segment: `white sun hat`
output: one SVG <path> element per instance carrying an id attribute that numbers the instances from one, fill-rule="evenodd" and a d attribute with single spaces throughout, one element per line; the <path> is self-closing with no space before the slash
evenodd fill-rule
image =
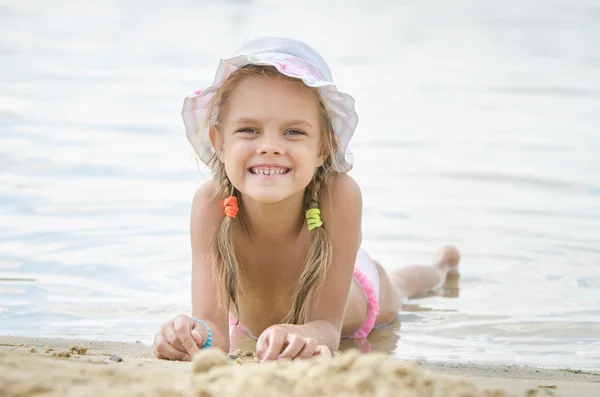
<path id="1" fill-rule="evenodd" d="M 318 52 L 303 42 L 293 39 L 277 37 L 259 37 L 246 42 L 231 57 L 220 61 L 213 83 L 207 88 L 196 90 L 184 100 L 182 115 L 188 139 L 201 161 L 208 165 L 214 153 L 209 137 L 209 127 L 207 123 L 207 111 L 210 100 L 228 77 L 236 70 L 250 64 L 273 66 L 281 73 L 287 76 L 300 79 L 308 86 L 317 88 L 329 115 L 337 143 L 334 163 L 336 171 L 344 173 L 352 170 L 353 158 L 348 146 L 358 123 L 358 117 L 355 110 L 353 97 L 337 90 L 330 70 L 325 61 Z"/>

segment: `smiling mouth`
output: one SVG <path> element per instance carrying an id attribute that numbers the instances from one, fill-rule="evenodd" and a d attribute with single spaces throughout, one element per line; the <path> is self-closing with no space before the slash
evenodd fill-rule
<path id="1" fill-rule="evenodd" d="M 271 176 L 282 175 L 286 174 L 291 171 L 291 169 L 283 167 L 265 167 L 261 166 L 259 167 L 253 167 L 249 168 L 249 172 L 256 175 L 267 176 Z"/>

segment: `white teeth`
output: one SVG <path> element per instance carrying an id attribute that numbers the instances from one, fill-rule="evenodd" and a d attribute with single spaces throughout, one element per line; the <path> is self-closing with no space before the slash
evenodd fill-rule
<path id="1" fill-rule="evenodd" d="M 254 167 L 250 169 L 254 174 L 263 175 L 278 175 L 285 174 L 288 170 L 284 168 L 274 167 Z"/>

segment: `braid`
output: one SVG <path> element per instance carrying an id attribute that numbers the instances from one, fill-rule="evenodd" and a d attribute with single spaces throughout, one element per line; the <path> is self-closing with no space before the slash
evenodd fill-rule
<path id="1" fill-rule="evenodd" d="M 304 205 L 304 210 L 312 208 L 319 208 L 321 193 L 323 189 L 324 185 L 325 173 L 320 166 L 316 171 L 311 181 L 307 187 L 305 192 Z"/>
<path id="2" fill-rule="evenodd" d="M 217 280 L 217 285 L 224 286 L 231 301 L 234 305 L 236 312 L 239 316 L 238 296 L 239 278 L 239 262 L 235 253 L 233 238 L 233 225 L 234 219 L 226 215 L 220 225 L 215 246 L 213 265 L 213 270 Z M 219 191 L 220 195 L 225 197 L 234 196 L 241 200 L 241 196 L 231 183 L 226 174 L 224 167 L 219 167 L 216 172 L 219 183 Z M 218 302 L 222 305 L 226 302 Z M 219 298 L 223 295 L 218 294 Z"/>

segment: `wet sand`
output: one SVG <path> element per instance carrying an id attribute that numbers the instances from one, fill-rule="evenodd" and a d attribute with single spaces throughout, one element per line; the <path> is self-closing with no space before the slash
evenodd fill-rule
<path id="1" fill-rule="evenodd" d="M 242 394 L 246 396 L 283 395 L 287 397 L 309 395 L 345 395 L 360 396 L 383 395 L 406 396 L 494 396 L 541 396 L 588 397 L 597 396 L 600 391 L 600 373 L 565 370 L 547 370 L 533 367 L 422 363 L 418 364 L 393 360 L 380 353 L 362 354 L 355 349 L 342 352 L 332 359 L 318 358 L 306 361 L 259 364 L 250 350 L 239 350 L 228 356 L 216 350 L 205 351 L 196 356 L 193 363 L 162 361 L 153 357 L 150 347 L 140 343 L 111 342 L 64 339 L 0 336 L 0 396 L 51 396 L 68 395 L 87 396 L 109 393 L 114 396 L 142 394 L 146 396 L 213 396 Z"/>

